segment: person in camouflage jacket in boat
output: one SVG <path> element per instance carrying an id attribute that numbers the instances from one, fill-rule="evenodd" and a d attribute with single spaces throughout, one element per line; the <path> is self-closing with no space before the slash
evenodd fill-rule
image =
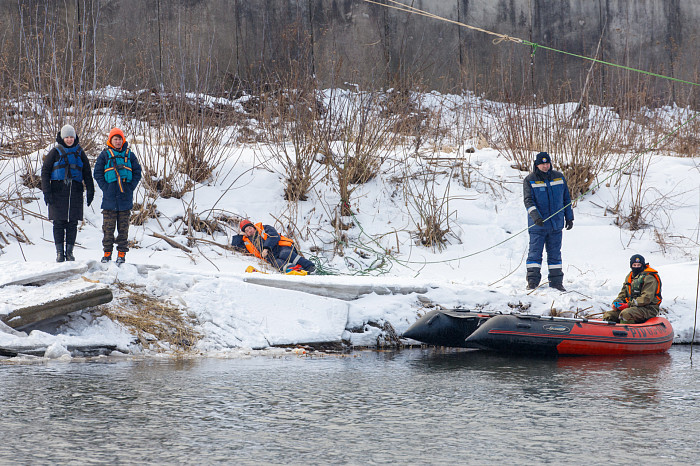
<path id="1" fill-rule="evenodd" d="M 656 270 L 652 269 L 645 261 L 643 256 L 636 254 L 630 258 L 631 271 L 627 276 L 620 292 L 612 304 L 612 310 L 605 312 L 603 316 L 604 320 L 626 324 L 641 323 L 651 318 L 659 315 L 661 300 L 661 281 Z"/>

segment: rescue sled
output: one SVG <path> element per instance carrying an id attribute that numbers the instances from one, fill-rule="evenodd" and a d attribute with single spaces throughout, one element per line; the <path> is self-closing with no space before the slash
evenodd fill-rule
<path id="1" fill-rule="evenodd" d="M 467 346 L 489 350 L 514 354 L 585 355 L 625 355 L 663 353 L 672 345 L 674 334 L 671 324 L 667 319 L 660 317 L 652 318 L 641 324 L 617 324 L 599 320 L 577 319 L 521 314 L 503 315 L 493 316 L 478 327 L 466 340 Z"/>
<path id="2" fill-rule="evenodd" d="M 489 312 L 476 312 L 468 310 L 452 309 L 432 310 L 419 319 L 404 332 L 402 337 L 409 338 L 431 345 L 453 347 L 467 347 L 466 338 L 470 335 L 485 321 L 496 314 Z"/>

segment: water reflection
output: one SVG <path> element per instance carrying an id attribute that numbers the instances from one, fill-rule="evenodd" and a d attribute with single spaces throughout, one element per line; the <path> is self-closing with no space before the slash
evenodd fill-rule
<path id="1" fill-rule="evenodd" d="M 672 359 L 668 353 L 631 357 L 574 357 L 558 358 L 556 367 L 563 372 L 572 383 L 576 383 L 581 389 L 590 393 L 597 392 L 601 396 L 607 397 L 613 401 L 621 403 L 657 403 L 661 401 L 661 388 L 663 379 L 668 375 Z M 601 391 L 610 385 L 605 379 L 615 378 L 614 390 Z"/>

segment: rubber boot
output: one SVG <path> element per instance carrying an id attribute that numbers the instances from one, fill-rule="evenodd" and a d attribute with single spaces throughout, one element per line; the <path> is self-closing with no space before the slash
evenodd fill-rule
<path id="1" fill-rule="evenodd" d="M 64 252 L 64 249 L 63 244 L 55 244 L 57 254 L 56 258 L 56 262 L 64 262 L 66 259 Z"/>
<path id="2" fill-rule="evenodd" d="M 68 261 L 75 261 L 75 258 L 73 254 L 74 245 L 72 244 L 66 244 L 65 251 L 65 260 Z"/>
<path id="3" fill-rule="evenodd" d="M 563 285 L 563 277 L 564 275 L 562 269 L 556 268 L 549 271 L 548 275 L 549 287 L 556 289 L 560 291 L 565 292 L 566 290 Z"/>
<path id="4" fill-rule="evenodd" d="M 562 292 L 565 292 L 566 290 L 562 283 L 560 282 L 553 282 L 555 283 L 550 282 L 549 286 Z"/>
<path id="5" fill-rule="evenodd" d="M 104 255 L 101 260 L 102 263 L 106 263 L 112 260 L 112 252 L 110 251 L 106 251 L 105 250 Z"/>
<path id="6" fill-rule="evenodd" d="M 127 254 L 123 251 L 118 251 L 118 256 L 115 262 L 115 263 L 119 265 L 125 263 L 125 254 Z"/>
<path id="7" fill-rule="evenodd" d="M 527 269 L 526 277 L 528 284 L 527 288 L 531 290 L 535 289 L 539 286 L 541 279 L 541 271 L 539 267 L 531 267 Z"/>

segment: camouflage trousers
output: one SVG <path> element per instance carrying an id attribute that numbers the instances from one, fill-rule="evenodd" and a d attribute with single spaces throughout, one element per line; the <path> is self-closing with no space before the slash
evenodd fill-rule
<path id="1" fill-rule="evenodd" d="M 116 241 L 117 251 L 127 252 L 129 250 L 128 245 L 128 235 L 130 215 L 130 210 L 122 211 L 102 210 L 103 218 L 103 239 L 102 243 L 104 252 L 111 252 Z M 116 240 L 114 234 L 116 228 L 117 232 Z"/>
<path id="2" fill-rule="evenodd" d="M 659 315 L 659 306 L 648 305 L 650 306 L 634 307 L 629 307 L 621 311 L 617 310 L 612 310 L 608 311 L 603 314 L 603 319 L 608 321 L 617 322 L 621 320 L 628 322 L 641 323 L 651 318 Z"/>

